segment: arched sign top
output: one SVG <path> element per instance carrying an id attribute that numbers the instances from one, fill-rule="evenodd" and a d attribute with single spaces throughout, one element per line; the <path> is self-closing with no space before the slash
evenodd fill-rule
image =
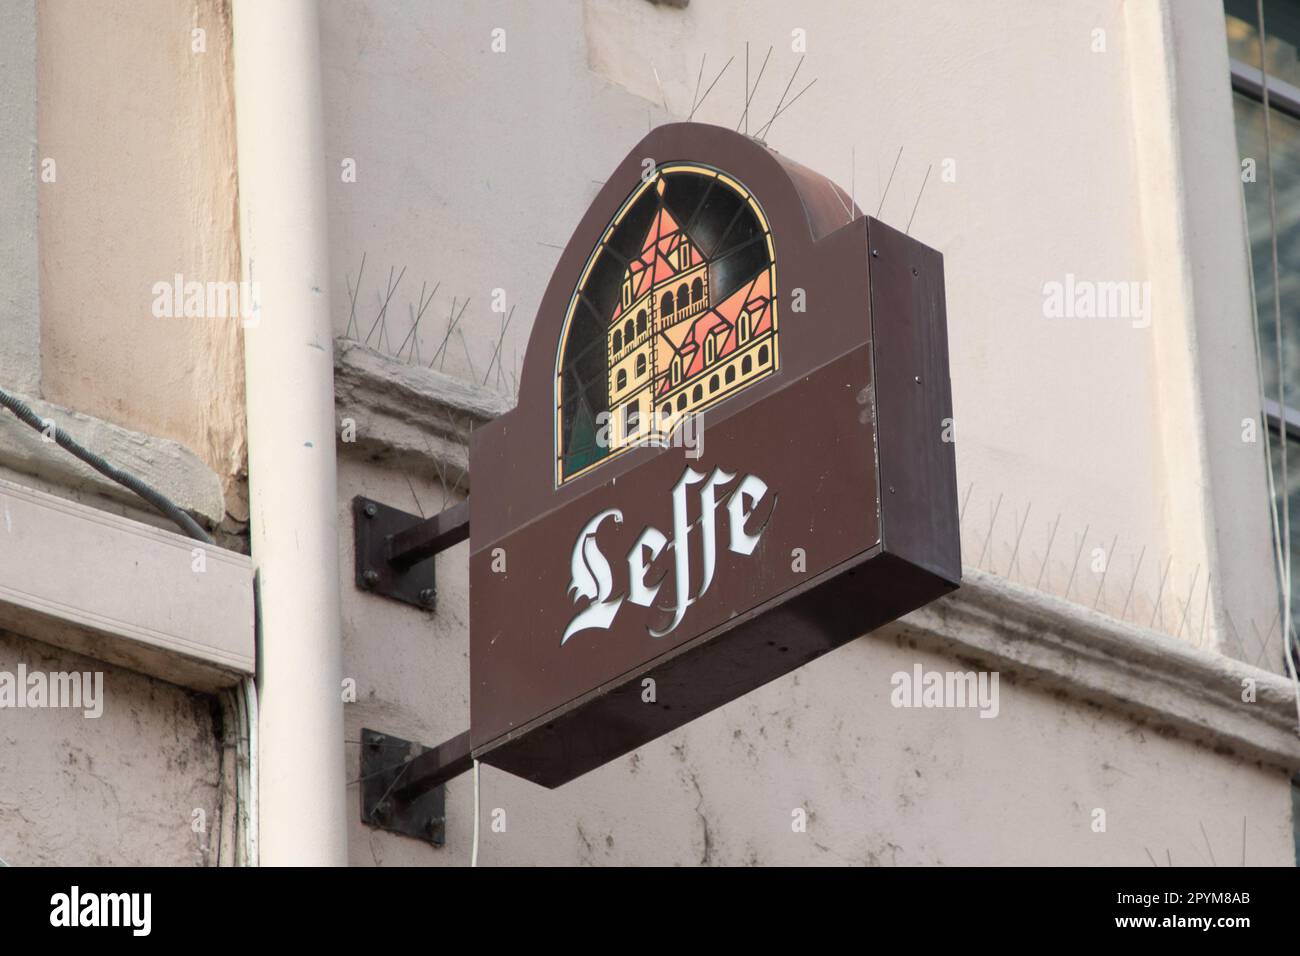
<path id="1" fill-rule="evenodd" d="M 559 485 L 635 447 L 669 442 L 685 421 L 779 369 L 775 252 L 766 217 L 752 193 L 724 171 L 697 163 L 669 162 L 649 170 L 619 208 L 586 263 L 569 302 L 556 356 L 556 481 Z"/>
<path id="2" fill-rule="evenodd" d="M 561 500 L 594 482 L 607 482 L 656 451 L 653 445 L 631 441 L 614 454 L 593 455 L 590 445 L 584 462 L 581 438 L 608 403 L 608 358 L 604 355 L 570 356 L 582 371 L 572 392 L 586 388 L 586 408 L 561 383 L 570 328 L 585 323 L 589 347 L 600 319 L 577 318 L 588 309 L 577 293 L 596 278 L 597 254 L 606 247 L 622 211 L 625 222 L 657 169 L 668 193 L 670 168 L 680 176 L 690 167 L 716 174 L 715 196 L 740 195 L 767 237 L 762 242 L 772 260 L 773 328 L 785 323 L 785 311 L 778 296 L 817 285 L 821 268 L 815 248 L 845 228 L 865 229 L 865 220 L 846 192 L 829 180 L 746 136 L 721 127 L 696 123 L 674 123 L 657 127 L 632 148 L 615 169 L 580 220 L 559 258 L 536 314 L 521 368 L 517 407 L 476 436 L 480 456 L 490 454 L 483 443 L 499 425 L 511 431 L 508 469 L 514 497 L 508 512 L 497 509 L 476 518 L 475 529 L 495 538 L 516 523 L 532 519 L 557 502 L 551 496 L 558 489 Z M 751 377 L 745 390 L 725 391 L 725 367 L 713 402 L 708 399 L 709 375 L 704 378 L 700 405 L 706 422 L 758 397 L 773 382 L 817 365 L 838 346 L 833 332 L 801 342 L 787 334 L 769 356 L 772 374 Z M 564 449 L 576 423 L 580 435 L 568 469 Z M 635 387 L 636 355 L 631 355 L 627 389 Z M 613 329 L 605 324 L 605 349 L 611 349 Z M 623 277 L 621 270 L 603 280 L 618 285 Z M 481 468 L 474 487 L 484 491 L 483 479 Z M 665 364 L 671 376 L 671 357 L 664 351 Z M 637 417 L 649 433 L 650 418 Z M 691 404 L 697 381 L 686 392 Z M 616 411 L 606 417 L 617 428 Z M 677 394 L 670 415 L 676 419 Z M 613 368 L 615 390 L 619 368 Z"/>

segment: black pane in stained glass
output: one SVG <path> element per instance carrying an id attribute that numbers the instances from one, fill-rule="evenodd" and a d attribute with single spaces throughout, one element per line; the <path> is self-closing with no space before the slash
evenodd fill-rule
<path id="1" fill-rule="evenodd" d="M 709 266 L 709 283 L 712 299 L 715 305 L 722 302 L 738 289 L 749 282 L 769 265 L 766 242 L 761 237 L 723 257 L 712 261 Z"/>
<path id="2" fill-rule="evenodd" d="M 719 244 L 717 255 L 723 256 L 752 240 L 762 232 L 762 228 L 750 209 L 746 208 L 736 219 Z"/>
<path id="3" fill-rule="evenodd" d="M 603 343 L 605 336 L 605 323 L 599 319 L 585 300 L 579 297 L 575 307 L 566 348 L 565 365 L 572 361 L 585 351 L 590 343 L 598 341 Z"/>
<path id="4" fill-rule="evenodd" d="M 603 381 L 607 373 L 604 328 L 596 335 L 592 336 L 585 342 L 579 341 L 570 336 L 569 354 L 565 363 L 565 371 L 573 375 L 584 384 L 597 380 Z"/>
<path id="5" fill-rule="evenodd" d="M 591 307 L 595 309 L 598 317 L 603 325 L 607 325 L 620 299 L 622 280 L 626 267 L 620 264 L 615 257 L 606 253 L 602 249 L 583 289 L 583 296 Z"/>
<path id="6" fill-rule="evenodd" d="M 695 213 L 716 179 L 713 177 L 692 173 L 669 174 L 664 176 L 665 190 L 663 197 L 663 203 L 679 224 L 685 225 Z"/>
<path id="7" fill-rule="evenodd" d="M 641 250 L 641 241 L 651 226 L 659 207 L 659 199 L 653 188 L 644 190 L 616 228 L 607 245 L 616 253 L 617 257 L 626 262 L 636 258 Z"/>
<path id="8" fill-rule="evenodd" d="M 713 190 L 693 221 L 685 227 L 692 240 L 707 258 L 717 254 L 719 243 L 725 233 L 744 204 L 744 200 L 730 189 L 720 187 Z"/>

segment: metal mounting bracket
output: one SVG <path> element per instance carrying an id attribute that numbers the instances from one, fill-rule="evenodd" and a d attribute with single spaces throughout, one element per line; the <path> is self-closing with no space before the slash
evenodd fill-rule
<path id="1" fill-rule="evenodd" d="M 426 520 L 362 496 L 353 498 L 355 568 L 356 584 L 359 588 L 431 611 L 436 605 L 435 555 L 469 537 L 469 504 L 466 500 Z"/>
<path id="2" fill-rule="evenodd" d="M 431 788 L 411 799 L 401 799 L 395 794 L 397 779 L 409 765 L 409 760 L 426 751 L 421 745 L 367 729 L 362 729 L 360 767 L 361 821 L 370 826 L 407 836 L 440 847 L 445 844 L 445 786 Z"/>
<path id="3" fill-rule="evenodd" d="M 361 734 L 360 776 L 361 798 L 361 819 L 364 824 L 417 839 L 439 847 L 445 845 L 445 782 L 472 766 L 468 731 L 432 748 L 363 727 Z"/>

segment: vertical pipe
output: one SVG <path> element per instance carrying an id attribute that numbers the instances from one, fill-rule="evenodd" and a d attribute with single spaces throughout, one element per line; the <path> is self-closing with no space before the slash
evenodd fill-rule
<path id="1" fill-rule="evenodd" d="M 329 295 L 325 170 L 318 13 L 314 0 L 234 0 L 233 22 L 242 262 L 257 307 L 245 330 L 252 553 L 259 580 L 259 841 L 261 861 L 269 865 L 340 865 L 347 864 L 343 733 L 332 334 Z"/>

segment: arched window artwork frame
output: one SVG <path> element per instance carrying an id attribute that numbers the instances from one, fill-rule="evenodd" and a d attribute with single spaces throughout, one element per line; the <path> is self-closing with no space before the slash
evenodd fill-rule
<path id="1" fill-rule="evenodd" d="M 625 369 L 620 368 L 617 372 L 616 381 L 616 390 L 621 392 L 627 385 L 627 373 Z"/>
<path id="2" fill-rule="evenodd" d="M 691 409 L 698 411 L 725 400 L 757 379 L 777 371 L 777 283 L 774 244 L 765 212 L 744 184 L 714 167 L 683 161 L 665 163 L 629 193 L 577 277 L 557 346 L 555 435 L 557 487 L 629 448 L 615 435 L 607 442 L 598 441 L 598 418 L 626 385 L 629 373 L 648 385 L 649 409 L 682 410 L 692 394 Z M 772 361 L 752 375 L 736 376 L 732 363 L 722 366 L 739 344 L 731 332 L 712 339 L 687 327 L 704 320 L 704 329 L 735 326 L 740 305 L 754 316 L 750 334 L 771 334 Z M 685 384 L 716 363 L 718 385 L 705 390 L 699 382 Z M 614 366 L 635 345 L 640 350 L 647 343 L 657 358 L 640 354 L 629 366 Z M 630 315 L 631 304 L 648 298 L 651 304 Z M 697 359 L 690 350 L 703 347 L 706 352 Z"/>

